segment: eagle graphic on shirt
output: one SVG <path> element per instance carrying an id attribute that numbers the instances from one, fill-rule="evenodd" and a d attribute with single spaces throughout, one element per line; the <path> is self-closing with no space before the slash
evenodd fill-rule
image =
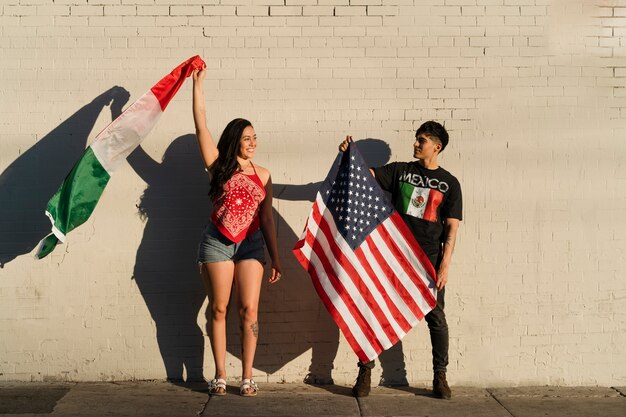
<path id="1" fill-rule="evenodd" d="M 408 183 L 400 183 L 401 199 L 401 205 L 397 208 L 400 213 L 412 216 L 421 219 L 433 222 L 437 222 L 437 211 L 443 200 L 444 193 L 436 189 L 419 187 Z"/>

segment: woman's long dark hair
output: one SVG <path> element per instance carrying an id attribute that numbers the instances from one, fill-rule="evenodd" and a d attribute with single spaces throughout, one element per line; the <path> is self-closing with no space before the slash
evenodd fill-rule
<path id="1" fill-rule="evenodd" d="M 240 167 L 237 160 L 241 137 L 245 128 L 253 125 L 249 121 L 241 118 L 237 118 L 228 123 L 221 135 L 217 145 L 218 151 L 218 157 L 209 169 L 211 174 L 209 197 L 213 200 L 217 199 L 223 192 L 224 185 Z"/>

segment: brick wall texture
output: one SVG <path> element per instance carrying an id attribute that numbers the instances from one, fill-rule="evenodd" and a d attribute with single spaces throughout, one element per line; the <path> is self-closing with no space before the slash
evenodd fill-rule
<path id="1" fill-rule="evenodd" d="M 243 116 L 253 122 L 260 140 L 256 162 L 271 169 L 276 198 L 273 202 L 286 278 L 278 286 L 263 286 L 255 377 L 259 381 L 292 382 L 332 376 L 336 383 L 352 383 L 357 359 L 317 299 L 309 279 L 289 252 L 303 228 L 315 183 L 324 179 L 343 137 L 371 138 L 369 152 L 376 163 L 411 159 L 414 130 L 426 119 L 444 122 L 452 137 L 439 162 L 462 181 L 465 208 L 445 300 L 451 336 L 449 380 L 453 385 L 626 385 L 626 196 L 626 0 L 0 0 L 0 380 L 70 381 L 212 378 L 214 367 L 205 325 L 206 302 L 195 264 L 195 247 L 208 216 L 207 180 L 198 156 L 191 114 L 191 83 L 186 83 L 143 145 L 113 177 L 90 221 L 70 234 L 66 243 L 41 262 L 33 259 L 38 241 L 50 230 L 44 206 L 87 144 L 112 118 L 183 60 L 199 53 L 209 66 L 205 86 L 209 127 L 217 136 L 230 119 Z M 384 354 L 374 372 L 374 381 L 427 383 L 432 379 L 430 345 L 426 323 L 420 323 L 397 347 Z M 229 316 L 228 373 L 234 381 L 240 377 L 240 346 L 236 314 Z"/>

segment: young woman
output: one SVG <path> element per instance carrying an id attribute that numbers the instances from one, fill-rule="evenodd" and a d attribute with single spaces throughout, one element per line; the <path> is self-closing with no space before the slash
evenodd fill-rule
<path id="1" fill-rule="evenodd" d="M 256 134 L 250 122 L 243 119 L 235 119 L 226 126 L 216 146 L 206 124 L 205 102 L 203 88 L 205 70 L 196 70 L 193 74 L 193 113 L 197 137 L 201 154 L 210 175 L 211 188 L 209 194 L 213 204 L 213 212 L 198 249 L 198 260 L 209 301 L 210 317 L 208 325 L 215 364 L 215 378 L 209 382 L 210 395 L 224 395 L 226 391 L 226 315 L 233 283 L 238 303 L 242 332 L 242 379 L 239 393 L 244 396 L 253 396 L 257 394 L 258 388 L 251 376 L 258 335 L 258 308 L 263 272 L 265 241 L 272 261 L 269 282 L 276 283 L 281 277 L 281 267 L 278 255 L 275 228 L 272 213 L 272 187 L 270 171 L 251 162 L 257 146 Z"/>

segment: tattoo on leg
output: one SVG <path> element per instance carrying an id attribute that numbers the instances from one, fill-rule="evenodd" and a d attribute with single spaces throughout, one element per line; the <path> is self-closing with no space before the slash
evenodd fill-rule
<path id="1" fill-rule="evenodd" d="M 258 338 L 258 321 L 256 321 L 250 325 L 250 327 L 252 331 L 255 338 Z"/>

